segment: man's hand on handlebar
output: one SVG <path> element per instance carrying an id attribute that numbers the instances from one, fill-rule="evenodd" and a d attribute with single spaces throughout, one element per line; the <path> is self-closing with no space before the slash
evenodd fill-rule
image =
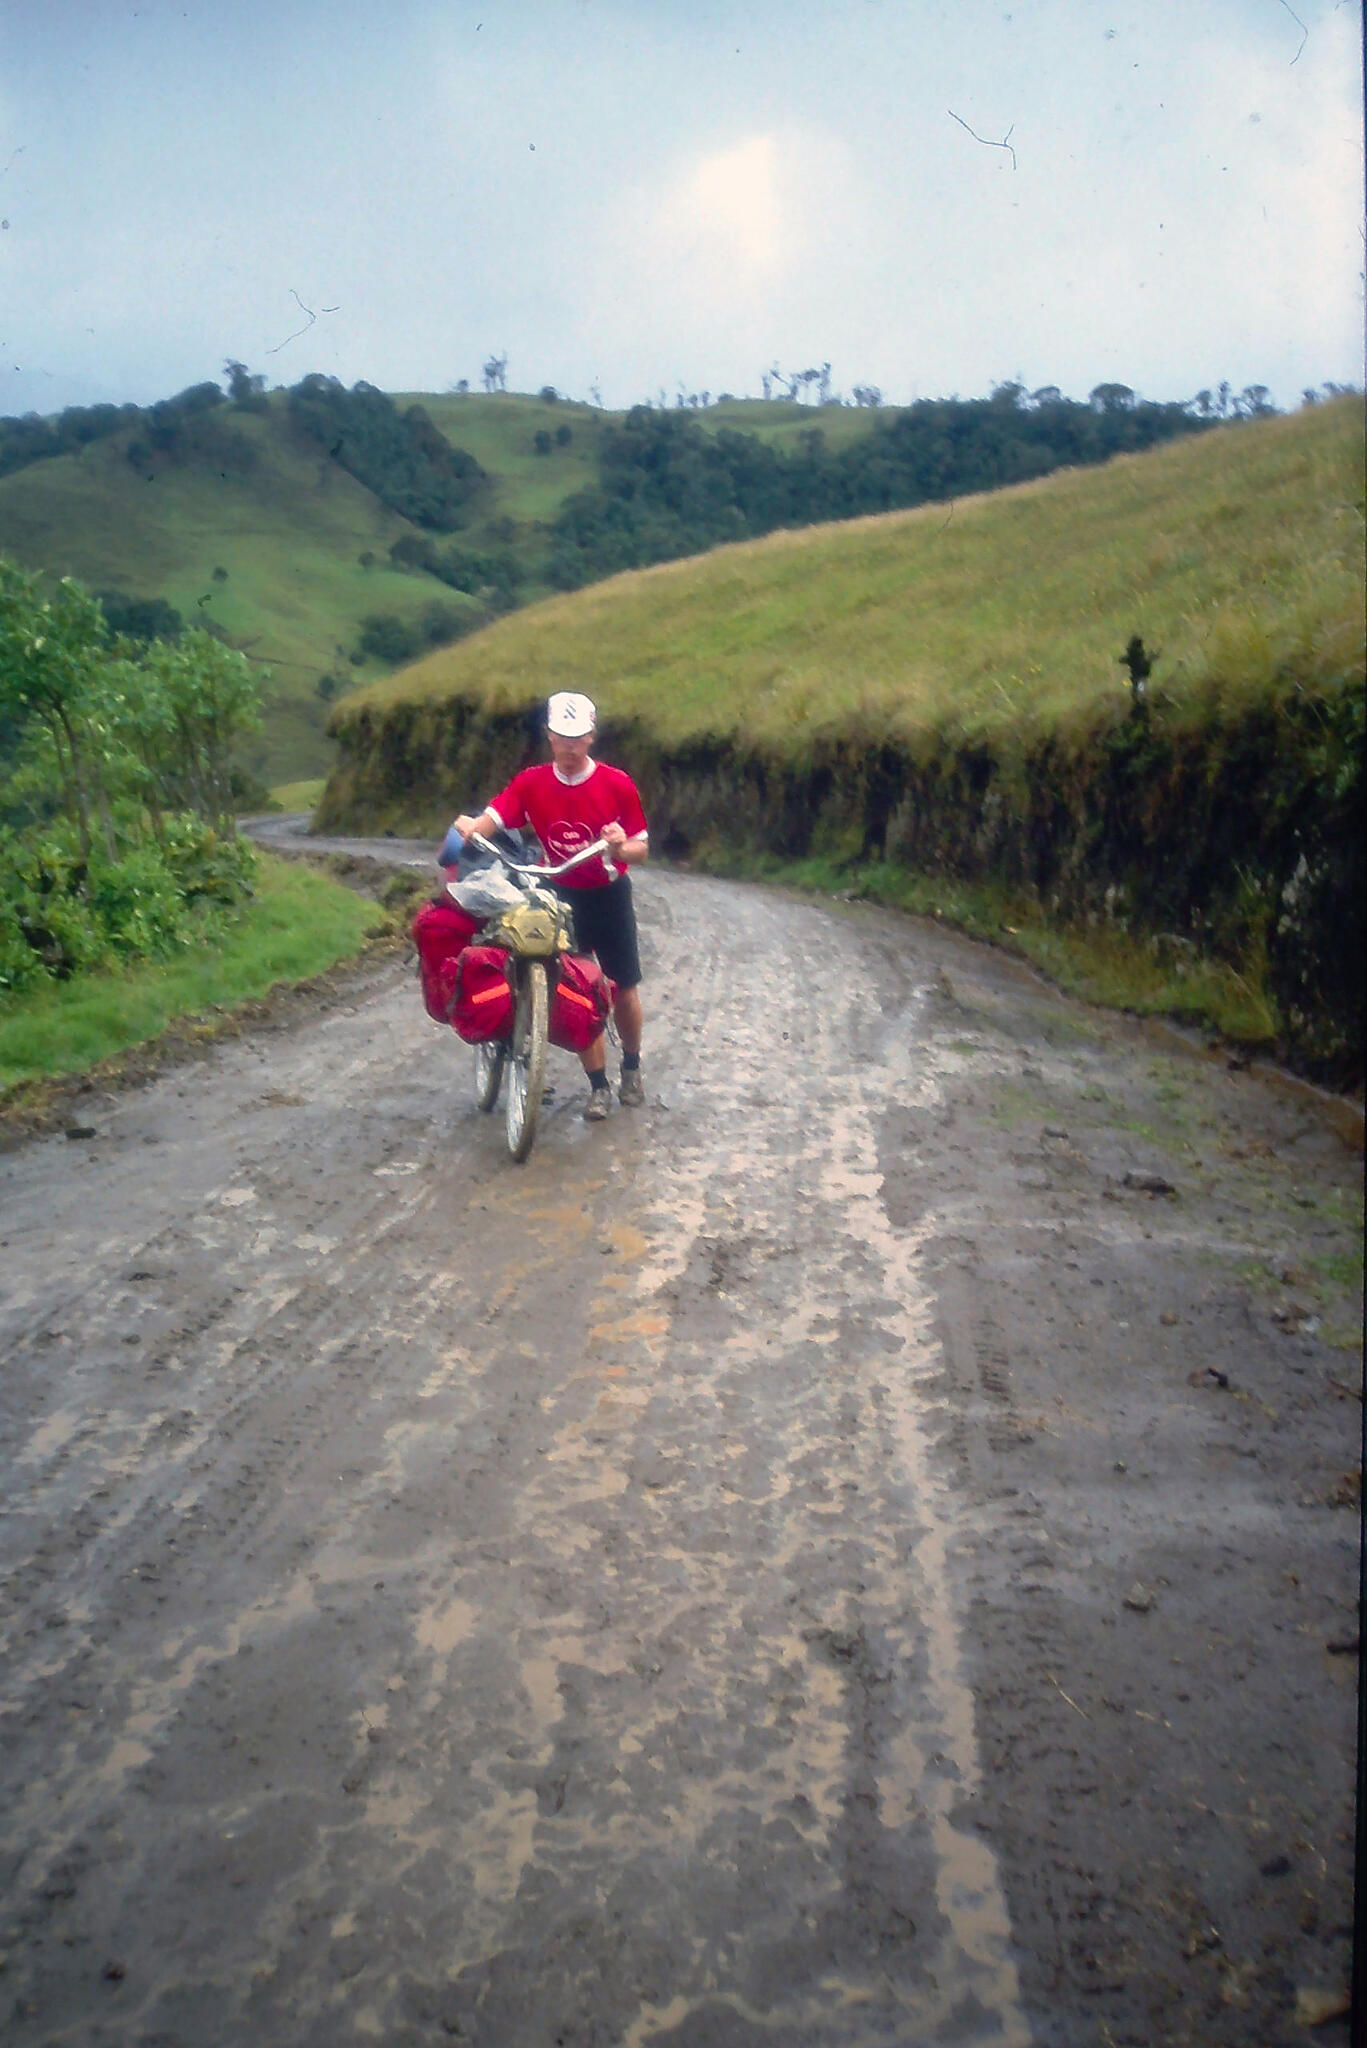
<path id="1" fill-rule="evenodd" d="M 648 842 L 644 836 L 632 838 L 619 822 L 614 821 L 602 826 L 601 836 L 613 858 L 625 865 L 644 863 L 647 856 Z"/>

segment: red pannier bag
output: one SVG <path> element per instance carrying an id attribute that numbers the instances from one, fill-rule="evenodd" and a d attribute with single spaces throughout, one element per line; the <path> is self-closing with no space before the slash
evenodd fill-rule
<path id="1" fill-rule="evenodd" d="M 455 984 L 455 964 L 458 956 L 480 929 L 478 922 L 462 910 L 448 897 L 442 896 L 421 906 L 414 917 L 411 930 L 418 953 L 423 999 L 428 1015 L 438 1022 L 450 1023 Z"/>
<path id="2" fill-rule="evenodd" d="M 456 958 L 450 1022 L 464 1042 L 474 1044 L 511 1038 L 514 1018 L 514 997 L 508 973 L 508 954 L 501 948 L 490 946 L 467 946 Z"/>
<path id="3" fill-rule="evenodd" d="M 593 1043 L 604 1028 L 616 997 L 616 985 L 603 974 L 596 960 L 589 956 L 567 954 L 560 956 L 558 980 L 551 994 L 548 1034 L 551 1044 L 580 1054 Z"/>

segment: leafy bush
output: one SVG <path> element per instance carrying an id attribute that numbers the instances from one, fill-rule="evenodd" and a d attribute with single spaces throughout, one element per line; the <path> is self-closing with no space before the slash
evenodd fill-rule
<path id="1" fill-rule="evenodd" d="M 201 941 L 220 926 L 222 917 L 251 896 L 257 856 L 245 840 L 224 837 L 193 816 L 165 819 L 160 840 L 147 829 L 129 837 L 112 860 L 100 845 L 84 857 L 72 826 L 60 822 L 41 834 L 0 833 L 0 999 L 47 978 L 64 981 L 77 972 L 126 960 L 167 957 Z"/>
<path id="2" fill-rule="evenodd" d="M 390 613 L 367 614 L 361 621 L 357 647 L 361 653 L 397 665 L 412 659 L 420 650 L 421 642 L 417 634 L 398 615 Z"/>
<path id="3" fill-rule="evenodd" d="M 138 598 L 118 589 L 104 589 L 95 593 L 111 633 L 144 644 L 156 639 L 177 640 L 184 630 L 184 617 L 163 598 Z"/>
<path id="4" fill-rule="evenodd" d="M 251 893 L 256 857 L 232 830 L 240 773 L 230 759 L 233 742 L 256 722 L 259 684 L 245 660 L 202 631 L 183 632 L 177 641 L 114 639 L 99 603 L 67 578 L 48 596 L 39 579 L 0 559 L 0 882 L 0 997 L 47 978 L 60 980 L 97 965 L 164 956 L 199 940 Z"/>

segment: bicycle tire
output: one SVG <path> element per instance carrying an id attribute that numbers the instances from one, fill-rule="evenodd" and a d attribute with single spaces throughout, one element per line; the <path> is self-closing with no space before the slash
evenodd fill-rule
<path id="1" fill-rule="evenodd" d="M 533 1146 L 544 1087 L 548 1036 L 549 995 L 545 965 L 539 961 L 523 961 L 518 966 L 513 1037 L 508 1059 L 505 1123 L 509 1155 L 516 1164 L 525 1161 Z"/>
<path id="2" fill-rule="evenodd" d="M 505 1070 L 507 1047 L 504 1041 L 488 1041 L 474 1046 L 475 1089 L 477 1106 L 481 1112 L 490 1113 L 496 1106 Z"/>

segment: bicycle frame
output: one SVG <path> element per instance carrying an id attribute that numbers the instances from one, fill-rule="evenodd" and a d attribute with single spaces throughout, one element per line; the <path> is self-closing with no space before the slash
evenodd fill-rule
<path id="1" fill-rule="evenodd" d="M 538 885 L 553 880 L 609 850 L 602 838 L 558 864 L 516 862 L 477 833 L 475 843 L 488 852 L 516 879 L 523 899 L 485 925 L 484 942 L 503 947 L 509 956 L 515 1001 L 513 1041 L 476 1047 L 476 1098 L 481 1110 L 493 1111 L 506 1068 L 505 1124 L 509 1154 L 515 1162 L 525 1161 L 532 1148 L 544 1085 L 548 1030 L 550 962 L 572 946 L 570 911 L 554 893 Z"/>

